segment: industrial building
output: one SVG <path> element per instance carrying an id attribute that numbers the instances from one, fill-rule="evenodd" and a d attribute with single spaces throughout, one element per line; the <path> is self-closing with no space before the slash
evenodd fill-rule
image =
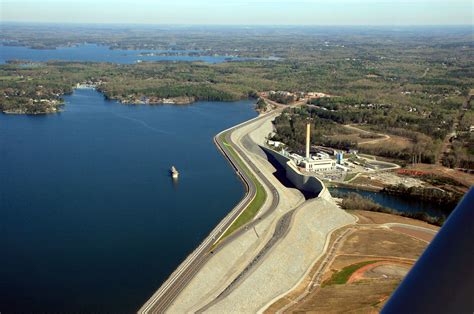
<path id="1" fill-rule="evenodd" d="M 306 155 L 304 159 L 299 162 L 299 166 L 303 168 L 307 171 L 313 172 L 328 171 L 335 169 L 336 165 L 336 161 L 330 158 L 328 154 L 323 152 L 317 153 L 316 156 L 310 156 L 310 134 L 311 130 L 309 122 L 306 127 Z"/>
<path id="2" fill-rule="evenodd" d="M 308 159 L 303 160 L 300 164 L 301 167 L 305 168 L 306 171 L 316 172 L 323 171 L 328 171 L 333 170 L 336 166 L 336 162 L 329 158 L 327 159 L 314 159 L 306 160 Z"/>
<path id="3" fill-rule="evenodd" d="M 311 126 L 308 122 L 306 126 L 306 135 L 305 156 L 302 156 L 296 153 L 291 153 L 284 149 L 284 143 L 276 141 L 268 140 L 267 144 L 274 148 L 283 148 L 280 153 L 291 159 L 294 164 L 308 172 L 327 172 L 337 170 L 344 172 L 348 172 L 352 170 L 348 167 L 348 163 L 343 160 L 344 153 L 333 149 L 320 146 L 316 146 L 317 151 L 312 156 L 310 152 L 311 144 Z"/>

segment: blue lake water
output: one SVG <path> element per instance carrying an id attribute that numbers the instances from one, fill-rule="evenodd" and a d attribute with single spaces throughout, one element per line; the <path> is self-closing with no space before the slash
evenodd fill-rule
<path id="1" fill-rule="evenodd" d="M 65 111 L 58 114 L 34 116 L 20 115 L 0 115 L 0 309 L 1 313 L 20 312 L 91 312 L 128 313 L 136 311 L 178 265 L 187 256 L 242 197 L 244 188 L 230 166 L 214 146 L 212 138 L 219 131 L 255 116 L 252 100 L 229 103 L 200 102 L 187 106 L 128 106 L 105 100 L 102 95 L 94 90 L 76 90 L 73 95 L 66 96 Z M 176 184 L 169 176 L 170 165 L 175 165 L 181 174 Z"/>
<path id="2" fill-rule="evenodd" d="M 135 63 L 139 60 L 144 61 L 201 61 L 209 63 L 220 63 L 229 60 L 244 60 L 238 57 L 216 56 L 190 56 L 186 55 L 170 56 L 144 56 L 139 54 L 167 52 L 171 51 L 157 50 L 110 50 L 108 47 L 94 44 L 84 44 L 71 47 L 62 47 L 52 50 L 46 50 L 32 49 L 27 47 L 15 46 L 8 46 L 0 45 L 0 64 L 4 64 L 7 60 L 27 60 L 37 62 L 43 62 L 51 60 L 72 61 L 99 62 L 107 62 L 123 64 L 130 64 Z M 173 52 L 187 53 L 196 51 L 172 51 Z"/>
<path id="3" fill-rule="evenodd" d="M 412 198 L 402 197 L 404 196 L 393 195 L 368 191 L 343 188 L 329 188 L 331 195 L 335 197 L 340 197 L 348 193 L 356 193 L 364 197 L 368 198 L 382 206 L 394 209 L 400 212 L 406 212 L 410 213 L 421 212 L 425 212 L 431 216 L 435 217 L 448 216 L 449 210 L 445 211 L 441 210 L 441 205 L 431 202 L 424 201 Z"/>

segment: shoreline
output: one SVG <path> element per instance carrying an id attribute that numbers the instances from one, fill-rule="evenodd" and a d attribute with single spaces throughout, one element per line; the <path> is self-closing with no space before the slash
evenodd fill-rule
<path id="1" fill-rule="evenodd" d="M 441 206 L 447 206 L 452 207 L 448 214 L 455 208 L 457 204 L 460 200 L 456 202 L 440 201 L 435 199 L 423 197 L 423 195 L 413 194 L 406 193 L 401 191 L 395 191 L 391 189 L 391 186 L 379 187 L 371 186 L 359 185 L 348 183 L 335 183 L 326 185 L 329 188 L 339 188 L 352 190 L 357 191 L 364 191 L 376 193 L 381 193 L 385 195 L 399 197 L 421 202 L 425 202 L 431 204 L 435 204 Z"/>
<path id="2" fill-rule="evenodd" d="M 268 123 L 267 119 L 272 119 L 279 111 L 271 111 L 227 130 L 236 130 L 235 140 L 227 133 L 230 142 L 241 158 L 270 191 L 269 195 L 273 197 L 271 207 L 261 209 L 256 219 L 239 228 L 222 242 L 211 254 L 212 258 L 205 259 L 196 269 L 193 277 L 179 280 L 171 277 L 179 277 L 179 273 L 186 273 L 186 261 L 181 264 L 175 272 L 177 275 L 171 276 L 138 312 L 140 313 L 174 311 L 197 311 L 208 306 L 226 307 L 221 301 L 225 303 L 230 300 L 220 299 L 221 289 L 225 289 L 234 295 L 244 293 L 248 290 L 242 290 L 240 285 L 255 280 L 254 275 L 250 276 L 245 275 L 245 269 L 252 268 L 251 273 L 266 273 L 266 268 L 275 263 L 291 263 L 292 259 L 286 258 L 294 245 L 286 246 L 281 242 L 293 241 L 294 237 L 303 237 L 306 233 L 300 230 L 307 230 L 316 241 L 318 248 L 323 249 L 325 240 L 320 237 L 320 232 L 315 232 L 313 228 L 295 228 L 291 227 L 282 234 L 283 238 L 279 239 L 279 231 L 274 229 L 282 221 L 287 223 L 291 221 L 291 225 L 297 224 L 303 227 L 308 221 L 305 217 L 311 217 L 311 224 L 319 226 L 324 230 L 329 232 L 335 227 L 352 221 L 353 217 L 337 207 L 333 201 L 325 198 L 327 193 L 323 190 L 321 197 L 311 199 L 306 201 L 301 193 L 296 189 L 288 189 L 271 174 L 274 167 L 270 164 L 262 168 L 259 160 L 260 156 L 252 154 L 249 141 L 258 146 L 260 141 L 251 138 L 252 132 L 261 133 L 260 128 Z M 286 285 L 292 286 L 294 281 L 300 278 L 299 270 L 284 276 Z M 259 307 L 267 300 L 254 295 L 253 306 Z M 258 262 L 259 266 L 253 270 L 255 260 L 263 257 L 271 260 L 270 264 Z M 296 209 L 297 222 L 281 217 L 293 217 L 284 214 L 292 213 Z M 275 286 L 264 293 L 273 295 L 279 288 Z M 278 241 L 273 241 L 268 247 L 267 242 L 273 238 L 276 233 Z M 321 209 L 315 217 L 314 213 L 314 205 Z M 235 160 L 231 159 L 234 169 L 239 167 Z M 309 249 L 308 243 L 301 243 L 303 249 Z M 297 261 L 305 267 L 307 259 Z M 255 120 L 266 118 L 260 125 Z M 223 133 L 219 133 L 214 139 L 219 140 Z M 225 143 L 219 143 L 222 149 L 226 148 Z M 281 195 L 286 196 L 280 204 Z M 283 260 L 275 256 L 286 256 Z M 239 282 L 236 286 L 232 286 L 235 281 Z M 230 291 L 225 288 L 230 286 Z M 287 234 L 291 235 L 288 239 Z M 174 290 L 169 292 L 165 290 Z"/>
<path id="3" fill-rule="evenodd" d="M 97 84 L 88 84 L 78 83 L 72 86 L 72 91 L 65 91 L 57 97 L 62 97 L 71 93 L 75 90 L 94 90 L 100 93 L 106 100 L 115 101 L 122 105 L 136 106 L 143 105 L 157 106 L 158 105 L 171 105 L 182 106 L 191 105 L 199 101 L 222 102 L 235 102 L 245 100 L 255 100 L 255 97 L 242 97 L 237 99 L 223 100 L 202 100 L 198 99 L 194 96 L 180 96 L 164 98 L 143 96 L 144 100 L 138 99 L 131 99 L 109 97 L 103 90 L 99 89 Z M 18 107 L 18 109 L 12 110 L 1 110 L 2 114 L 19 115 L 43 115 L 64 112 L 65 102 L 61 101 L 59 104 L 55 104 L 45 110 L 41 110 L 37 112 L 27 112 L 24 108 L 24 106 Z M 47 99 L 47 101 L 52 102 L 57 101 L 56 99 Z M 259 112 L 255 107 L 255 111 Z"/>
<path id="4" fill-rule="evenodd" d="M 338 183 L 330 182 L 325 182 L 328 188 L 333 188 L 331 187 L 338 188 L 345 188 L 349 189 L 365 191 L 374 192 L 379 192 L 383 191 L 384 188 L 377 187 L 373 186 L 360 185 L 348 183 L 336 182 Z"/>
<path id="5" fill-rule="evenodd" d="M 265 115 L 258 115 L 258 116 L 231 127 L 220 132 L 214 136 L 214 141 L 219 144 L 217 147 L 228 161 L 243 183 L 248 189 L 242 198 L 218 224 L 200 244 L 197 248 L 190 253 L 154 293 L 142 306 L 137 313 L 146 313 L 158 311 L 164 311 L 171 305 L 173 301 L 193 278 L 194 275 L 199 272 L 208 260 L 227 243 L 233 240 L 244 229 L 241 227 L 228 236 L 216 248 L 215 245 L 224 234 L 227 229 L 234 223 L 250 204 L 252 200 L 248 197 L 254 192 L 255 187 L 251 179 L 245 177 L 246 173 L 240 170 L 240 166 L 238 162 L 234 160 L 232 156 L 224 153 L 224 145 L 220 145 L 219 140 L 220 136 L 234 130 L 239 127 L 248 124 L 265 117 Z M 178 280 L 181 286 L 174 289 L 172 287 Z M 183 286 L 183 280 L 188 282 Z M 165 304 L 158 302 L 162 299 Z M 192 264 L 196 264 L 195 269 Z"/>
<path id="6" fill-rule="evenodd" d="M 306 201 L 299 190 L 285 187 L 273 174 L 274 166 L 265 157 L 261 151 L 255 152 L 258 145 L 263 145 L 264 137 L 271 127 L 270 121 L 278 112 L 273 111 L 266 119 L 238 129 L 232 138 L 233 144 L 243 151 L 243 159 L 252 159 L 251 167 L 257 166 L 258 175 L 265 180 L 269 180 L 270 186 L 274 188 L 272 195 L 281 199 L 277 207 L 265 208 L 246 228 L 240 229 L 238 237 L 233 241 L 227 241 L 221 248 L 184 289 L 168 310 L 174 312 L 198 312 L 212 307 L 211 311 L 227 312 L 236 309 L 235 305 L 239 304 L 241 312 L 256 311 L 269 300 L 282 291 L 280 285 L 273 284 L 267 287 L 254 285 L 261 276 L 267 277 L 269 269 L 279 265 L 285 269 L 293 269 L 288 273 L 282 272 L 277 276 L 282 276 L 284 289 L 289 288 L 300 278 L 302 268 L 306 268 L 307 258 L 296 260 L 289 258 L 296 246 L 311 251 L 310 256 L 316 255 L 323 246 L 325 237 L 321 236 L 334 228 L 353 220 L 353 218 L 324 197 L 316 198 Z M 307 236 L 311 237 L 318 249 L 315 254 L 309 241 L 293 241 Z M 248 294 L 250 290 L 242 287 L 251 285 L 256 289 L 254 294 Z M 291 268 L 291 263 L 297 263 L 302 267 Z M 248 302 L 238 302 L 241 298 L 245 298 Z M 289 242 L 294 244 L 285 245 Z M 295 208 L 294 215 L 291 214 Z"/>

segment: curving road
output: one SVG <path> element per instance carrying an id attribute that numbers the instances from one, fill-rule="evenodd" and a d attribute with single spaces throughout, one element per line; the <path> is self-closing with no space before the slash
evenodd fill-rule
<path id="1" fill-rule="evenodd" d="M 355 131 L 366 134 L 371 134 L 378 135 L 381 137 L 379 138 L 373 139 L 359 142 L 358 144 L 374 144 L 379 142 L 389 140 L 391 137 L 389 135 L 381 133 L 377 133 L 365 130 L 354 126 L 349 124 L 345 125 L 343 125 L 344 127 L 349 129 Z"/>
<path id="2" fill-rule="evenodd" d="M 229 152 L 227 146 L 221 141 L 221 135 L 224 134 L 225 141 L 232 146 L 242 160 L 250 167 L 252 171 L 262 184 L 267 187 L 267 197 L 272 199 L 270 207 L 259 219 L 266 217 L 269 214 L 278 206 L 279 200 L 279 195 L 276 189 L 271 183 L 259 170 L 246 154 L 232 141 L 231 136 L 232 132 L 239 128 L 264 119 L 268 119 L 271 114 L 281 111 L 281 109 L 277 109 L 228 129 L 221 132 L 214 137 L 214 142 L 218 148 L 228 160 L 236 171 L 246 187 L 246 193 L 244 197 L 234 208 L 211 232 L 198 247 L 195 251 L 191 253 L 152 296 L 138 311 L 138 313 L 163 313 L 170 306 L 179 294 L 201 268 L 212 256 L 213 252 L 211 251 L 215 242 L 224 234 L 227 229 L 247 207 L 252 201 L 256 194 L 256 187 L 251 179 L 246 172 L 240 168 L 239 164 Z M 241 228 L 224 239 L 215 250 L 219 250 L 224 245 L 235 239 L 240 234 L 245 230 Z M 245 226 L 248 228 L 252 227 L 257 221 L 254 220 Z M 272 191 L 269 196 L 268 191 Z"/>

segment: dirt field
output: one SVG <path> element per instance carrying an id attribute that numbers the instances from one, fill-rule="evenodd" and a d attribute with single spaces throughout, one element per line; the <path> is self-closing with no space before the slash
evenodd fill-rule
<path id="1" fill-rule="evenodd" d="M 349 140 L 357 142 L 359 146 L 369 148 L 374 148 L 378 147 L 393 151 L 402 150 L 409 148 L 413 146 L 413 142 L 408 138 L 395 135 L 384 134 L 366 130 L 364 125 L 344 125 L 345 130 L 353 133 L 347 134 L 341 134 L 332 136 L 331 138 L 341 140 Z M 462 171 L 448 168 L 438 164 L 433 165 L 427 164 L 415 164 L 406 168 L 410 169 L 419 170 L 438 175 L 445 176 L 459 182 L 459 186 L 445 186 L 449 190 L 453 189 L 461 192 L 466 192 L 470 187 L 474 185 L 474 174 L 470 174 Z M 377 187 L 382 187 L 385 185 L 396 185 L 401 183 L 409 187 L 414 186 L 423 186 L 423 182 L 415 178 L 411 178 L 406 176 L 400 176 L 393 174 L 385 177 L 379 177 L 369 178 L 369 176 L 361 176 L 350 183 L 358 185 L 367 185 Z M 378 159 L 383 160 L 384 158 L 377 157 Z M 371 135 L 373 138 L 366 136 Z"/>
<path id="2" fill-rule="evenodd" d="M 385 185 L 382 181 L 375 179 L 369 179 L 369 175 L 363 174 L 361 174 L 358 176 L 350 182 L 350 184 L 358 186 L 368 186 L 376 188 L 381 189 L 385 187 Z"/>
<path id="3" fill-rule="evenodd" d="M 444 167 L 439 165 L 421 164 L 417 164 L 413 166 L 408 166 L 407 169 L 410 169 L 422 171 L 435 174 L 436 175 L 440 175 L 445 176 L 454 180 L 465 186 L 464 187 L 463 191 L 467 191 L 469 187 L 474 186 L 474 174 L 465 173 L 465 172 L 457 170 Z"/>
<path id="4" fill-rule="evenodd" d="M 366 142 L 362 141 L 359 145 L 366 146 L 384 145 L 386 147 L 391 147 L 389 148 L 396 150 L 394 149 L 401 150 L 413 146 L 413 144 L 411 140 L 403 137 L 392 135 L 391 135 L 386 139 L 382 141 L 375 141 L 371 142 L 367 141 Z"/>
<path id="5" fill-rule="evenodd" d="M 412 146 L 413 144 L 411 140 L 407 138 L 395 135 L 391 135 L 374 132 L 364 129 L 360 126 L 348 125 L 344 125 L 345 129 L 353 132 L 352 134 L 342 135 L 335 136 L 334 138 L 341 139 L 347 139 L 355 141 L 360 145 L 366 145 L 370 146 L 383 145 L 395 149 L 399 149 L 401 150 Z M 364 135 L 369 135 L 374 137 L 372 138 L 368 137 L 364 137 Z"/>
<path id="6" fill-rule="evenodd" d="M 354 272 L 348 280 L 347 283 L 350 284 L 361 280 L 374 279 L 386 279 L 390 278 L 397 279 L 403 278 L 407 273 L 410 268 L 410 264 L 406 264 L 390 261 L 381 261 L 371 264 L 367 265 Z"/>
<path id="7" fill-rule="evenodd" d="M 402 184 L 408 187 L 420 187 L 425 185 L 423 181 L 419 179 L 406 176 L 399 175 L 392 171 L 386 171 L 382 172 L 379 172 L 367 174 L 362 174 L 358 176 L 358 177 L 351 181 L 352 184 L 368 185 L 382 188 L 388 185 L 395 185 Z"/>
<path id="8" fill-rule="evenodd" d="M 402 150 L 409 147 L 413 145 L 409 139 L 398 136 L 393 136 L 391 135 L 386 137 L 382 136 L 378 136 L 374 134 L 374 138 L 365 138 L 360 136 L 360 133 L 355 133 L 351 134 L 342 134 L 330 136 L 331 139 L 336 140 L 348 140 L 353 142 L 357 142 L 358 145 L 363 147 L 365 146 L 369 147 L 374 147 L 382 145 L 383 147 L 387 147 L 393 150 Z"/>
<path id="9" fill-rule="evenodd" d="M 354 210 L 349 212 L 355 215 L 359 218 L 359 224 L 375 224 L 396 223 L 407 224 L 411 225 L 418 226 L 438 231 L 439 227 L 427 223 L 422 221 L 400 216 L 383 213 L 373 212 L 368 211 Z"/>
<path id="10" fill-rule="evenodd" d="M 393 280 L 360 282 L 356 284 L 344 285 L 334 285 L 318 290 L 317 296 L 312 296 L 307 300 L 291 309 L 292 313 L 300 313 L 306 312 L 315 313 L 378 313 L 382 307 L 387 298 L 399 284 L 400 280 Z"/>
<path id="11" fill-rule="evenodd" d="M 434 234 L 430 234 L 425 232 L 420 232 L 420 231 L 402 227 L 392 226 L 391 229 L 411 236 L 425 241 L 429 243 L 430 242 L 431 242 L 434 237 Z"/>
<path id="12" fill-rule="evenodd" d="M 433 232 L 420 229 L 421 227 L 436 231 L 438 227 L 419 221 L 408 218 L 381 213 L 360 211 L 349 211 L 360 219 L 353 227 L 346 227 L 332 236 L 329 248 L 333 247 L 334 254 L 329 260 L 327 267 L 321 267 L 322 257 L 299 287 L 273 304 L 266 312 L 271 313 L 282 310 L 286 313 L 300 312 L 323 313 L 338 313 L 350 311 L 352 313 L 377 313 L 424 250 L 433 236 Z M 332 279 L 348 269 L 352 269 L 346 275 L 347 281 L 337 283 Z M 315 279 L 319 271 L 321 276 L 319 283 Z M 395 223 L 398 225 L 383 225 L 388 223 Z M 338 243 L 335 238 L 343 238 Z"/>
<path id="13" fill-rule="evenodd" d="M 404 234 L 385 229 L 374 229 L 369 227 L 359 230 L 347 238 L 339 252 L 339 255 L 373 256 L 386 257 L 395 257 L 413 259 L 417 259 L 421 254 L 426 246 L 426 242 L 415 239 Z"/>

